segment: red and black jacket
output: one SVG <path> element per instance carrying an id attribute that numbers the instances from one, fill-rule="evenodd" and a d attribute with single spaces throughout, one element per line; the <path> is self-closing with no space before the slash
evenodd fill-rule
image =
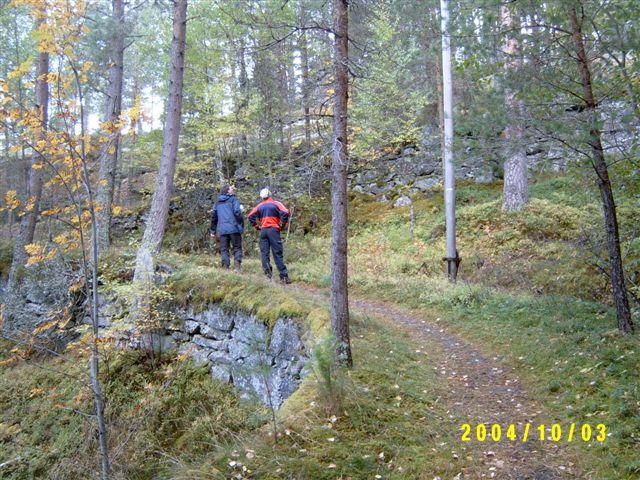
<path id="1" fill-rule="evenodd" d="M 286 225 L 289 219 L 289 211 L 283 204 L 271 198 L 267 198 L 252 209 L 248 216 L 249 222 L 258 230 L 266 228 L 275 228 L 279 231 Z"/>

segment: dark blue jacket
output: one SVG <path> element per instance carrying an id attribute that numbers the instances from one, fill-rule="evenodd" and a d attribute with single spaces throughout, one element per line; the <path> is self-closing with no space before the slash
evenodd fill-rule
<path id="1" fill-rule="evenodd" d="M 211 220 L 211 225 L 210 229 L 212 233 L 217 233 L 218 236 L 223 235 L 237 233 L 242 233 L 244 229 L 244 220 L 239 201 L 235 195 L 221 194 L 212 209 Z"/>

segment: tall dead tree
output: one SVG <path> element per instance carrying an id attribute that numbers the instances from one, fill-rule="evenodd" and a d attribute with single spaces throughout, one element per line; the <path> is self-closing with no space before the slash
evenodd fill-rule
<path id="1" fill-rule="evenodd" d="M 589 119 L 589 137 L 588 142 L 591 152 L 590 160 L 597 178 L 597 183 L 601 196 L 610 266 L 610 274 L 619 330 L 626 333 L 633 331 L 634 325 L 632 321 L 625 282 L 621 252 L 616 207 L 601 139 L 601 133 L 598 127 L 597 110 L 597 102 L 593 91 L 592 78 L 589 59 L 586 52 L 582 28 L 584 15 L 578 16 L 578 8 L 574 3 L 569 10 L 569 17 L 575 52 L 575 59 L 579 70 L 586 112 Z"/>
<path id="2" fill-rule="evenodd" d="M 506 147 L 504 166 L 503 198 L 502 207 L 503 211 L 511 212 L 520 210 L 528 201 L 527 155 L 524 140 L 524 130 L 522 118 L 524 110 L 523 102 L 518 97 L 517 91 L 514 85 L 514 78 L 516 73 L 521 70 L 522 62 L 518 41 L 515 31 L 520 25 L 514 21 L 514 17 L 510 5 L 506 3 L 501 6 L 501 15 L 502 25 L 505 32 L 505 41 L 503 49 L 505 73 L 507 77 L 504 88 L 504 97 L 507 114 L 507 122 L 504 132 Z"/>
<path id="3" fill-rule="evenodd" d="M 122 105 L 122 95 L 125 41 L 124 8 L 124 0 L 112 0 L 112 35 L 110 45 L 109 87 L 105 122 L 112 125 L 111 139 L 104 147 L 99 158 L 99 181 L 96 194 L 96 198 L 99 208 L 96 213 L 97 217 L 97 243 L 99 250 L 106 250 L 110 244 L 110 229 L 112 205 L 114 197 L 115 180 L 120 144 L 120 129 L 115 127 L 120 118 Z"/>
<path id="4" fill-rule="evenodd" d="M 145 229 L 142 240 L 137 252 L 136 263 L 134 275 L 134 284 L 142 288 L 140 303 L 146 304 L 144 296 L 149 294 L 147 289 L 152 285 L 155 268 L 155 258 L 161 248 L 167 222 L 170 198 L 173 192 L 174 179 L 180 130 L 183 94 L 184 59 L 185 53 L 187 0 L 175 0 L 173 4 L 173 34 L 170 60 L 171 64 L 168 105 L 166 109 L 167 113 L 164 128 L 164 134 L 162 151 L 155 189 L 146 219 Z"/>
<path id="5" fill-rule="evenodd" d="M 28 187 L 27 198 L 31 208 L 26 211 L 21 220 L 19 232 L 14 246 L 12 262 L 8 278 L 7 290 L 8 294 L 14 293 L 19 281 L 19 273 L 26 263 L 28 258 L 25 247 L 33 242 L 37 223 L 40 212 L 40 208 L 43 186 L 43 178 L 42 159 L 39 153 L 34 151 L 31 157 L 28 178 Z M 49 71 L 49 53 L 45 51 L 39 51 L 37 58 L 35 89 L 35 108 L 39 113 L 42 131 L 46 131 L 48 124 L 48 114 L 49 92 L 47 78 Z M 46 14 L 42 6 L 42 10 L 36 16 L 35 32 L 39 31 L 45 22 Z"/>
<path id="6" fill-rule="evenodd" d="M 347 148 L 348 90 L 348 0 L 334 0 L 334 94 L 332 164 L 331 168 L 332 176 L 331 198 L 332 204 L 332 268 L 331 313 L 332 330 L 336 340 L 337 360 L 341 365 L 352 366 L 349 325 L 347 235 L 348 220 L 347 215 L 348 199 L 347 190 L 348 154 Z"/>

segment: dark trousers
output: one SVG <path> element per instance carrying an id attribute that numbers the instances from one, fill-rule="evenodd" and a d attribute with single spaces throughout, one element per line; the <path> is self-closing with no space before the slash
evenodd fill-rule
<path id="1" fill-rule="evenodd" d="M 230 244 L 233 248 L 234 262 L 239 265 L 242 261 L 242 235 L 239 233 L 234 233 L 232 234 L 226 234 L 220 235 L 220 242 L 221 260 L 223 268 L 230 268 Z"/>
<path id="2" fill-rule="evenodd" d="M 281 278 L 288 277 L 288 272 L 283 259 L 283 247 L 279 230 L 275 228 L 263 228 L 260 233 L 260 247 L 263 269 L 265 274 L 271 277 L 272 273 L 272 268 L 270 260 L 270 251 L 273 252 L 273 257 Z"/>

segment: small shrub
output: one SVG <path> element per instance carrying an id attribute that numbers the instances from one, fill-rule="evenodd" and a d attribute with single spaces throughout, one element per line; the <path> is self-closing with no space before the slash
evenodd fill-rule
<path id="1" fill-rule="evenodd" d="M 338 412 L 344 397 L 344 384 L 345 380 L 340 369 L 337 365 L 335 357 L 336 343 L 334 337 L 327 337 L 316 345 L 313 351 L 313 370 L 317 379 L 319 398 L 320 402 L 328 414 Z"/>

